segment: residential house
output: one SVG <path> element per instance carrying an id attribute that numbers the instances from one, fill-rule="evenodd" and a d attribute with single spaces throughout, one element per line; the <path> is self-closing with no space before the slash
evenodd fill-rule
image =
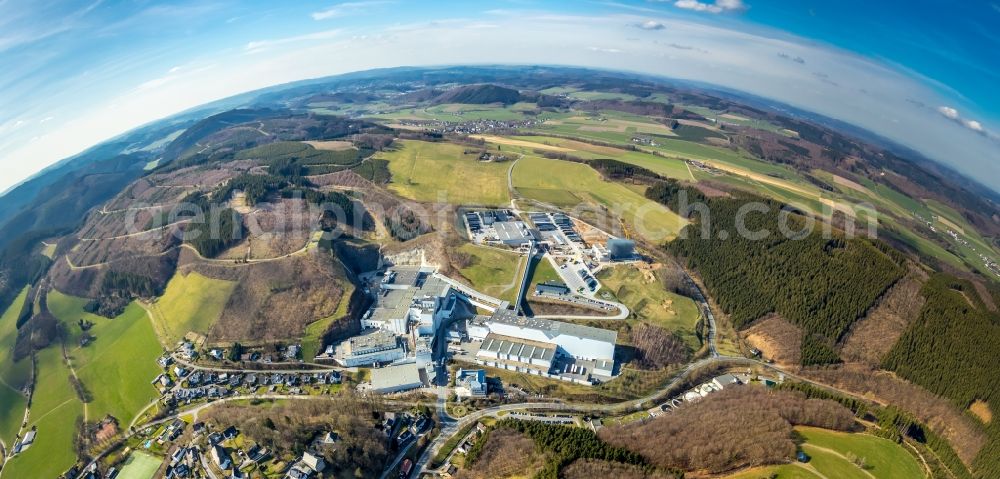
<path id="1" fill-rule="evenodd" d="M 210 451 L 210 456 L 218 468 L 222 470 L 228 470 L 232 465 L 231 457 L 226 449 L 218 445 L 213 445 Z"/>

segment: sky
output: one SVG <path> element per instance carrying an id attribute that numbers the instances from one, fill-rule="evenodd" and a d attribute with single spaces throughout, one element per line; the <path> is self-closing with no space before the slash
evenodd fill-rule
<path id="1" fill-rule="evenodd" d="M 140 125 L 227 96 L 285 82 L 381 67 L 468 64 L 543 64 L 589 66 L 646 73 L 715 84 L 772 99 L 858 125 L 917 150 L 1000 191 L 1000 5 L 1000 1 L 729 0 L 621 0 L 446 2 L 391 0 L 323 1 L 307 0 L 292 2 L 209 0 L 167 2 L 0 0 L 0 192 L 55 162 Z"/>

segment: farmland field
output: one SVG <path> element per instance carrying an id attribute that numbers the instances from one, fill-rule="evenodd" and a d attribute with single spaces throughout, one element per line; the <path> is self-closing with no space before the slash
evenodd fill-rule
<path id="1" fill-rule="evenodd" d="M 471 256 L 471 265 L 465 268 L 460 269 L 460 273 L 468 280 L 474 288 L 486 294 L 503 300 L 514 301 L 516 297 L 519 266 L 523 261 L 514 253 L 467 243 L 461 246 L 457 251 Z"/>
<path id="2" fill-rule="evenodd" d="M 474 154 L 464 155 L 465 147 L 456 144 L 413 141 L 402 141 L 402 147 L 394 151 L 381 153 L 380 158 L 388 160 L 392 179 L 389 188 L 399 195 L 416 201 L 429 202 L 445 201 L 453 204 L 502 205 L 509 201 L 506 176 L 510 163 L 494 163 L 480 162 Z"/>
<path id="3" fill-rule="evenodd" d="M 152 479 L 154 476 L 162 461 L 159 458 L 137 451 L 132 453 L 121 470 L 121 472 L 118 476 L 119 479 Z"/>
<path id="4" fill-rule="evenodd" d="M 648 277 L 637 268 L 629 265 L 623 265 L 605 269 L 598 274 L 598 278 L 607 289 L 616 295 L 619 301 L 626 305 L 639 320 L 677 333 L 693 351 L 702 347 L 695 330 L 700 314 L 697 305 L 692 299 L 667 291 L 656 272 L 649 272 L 652 277 Z"/>
<path id="5" fill-rule="evenodd" d="M 709 119 L 716 119 L 723 122 L 730 123 L 742 126 L 747 126 L 758 129 L 782 134 L 791 137 L 796 137 L 797 133 L 786 130 L 779 126 L 763 120 L 752 119 L 735 115 L 718 112 L 712 110 L 708 108 L 690 105 L 678 105 L 687 110 Z"/>
<path id="6" fill-rule="evenodd" d="M 27 400 L 19 391 L 29 379 L 31 363 L 27 358 L 14 364 L 11 354 L 15 343 L 17 333 L 16 321 L 27 296 L 29 288 L 25 287 L 0 318 L 0 436 L 8 445 L 12 445 L 12 441 L 20 426 Z"/>
<path id="7" fill-rule="evenodd" d="M 922 477 L 923 472 L 917 460 L 901 446 L 888 440 L 864 434 L 851 434 L 815 428 L 800 427 L 795 429 L 806 439 L 805 450 L 810 455 L 820 451 L 834 451 L 829 454 L 831 462 L 848 464 L 846 469 L 863 473 L 859 468 L 843 457 L 851 454 L 857 457 L 865 459 L 865 471 L 879 479 L 901 479 Z M 848 475 L 840 476 L 827 473 L 828 477 L 849 477 Z"/>
<path id="8" fill-rule="evenodd" d="M 597 171 L 584 164 L 558 160 L 550 160 L 528 156 L 518 162 L 513 171 L 513 181 L 515 188 L 527 197 L 545 201 L 545 199 L 538 196 L 538 192 L 543 190 L 570 192 L 583 198 L 594 204 L 605 207 L 631 224 L 634 230 L 651 241 L 661 242 L 673 237 L 687 222 L 661 205 L 653 203 L 635 191 L 619 183 L 605 181 Z"/>
<path id="9" fill-rule="evenodd" d="M 780 479 L 822 479 L 821 477 L 810 471 L 803 465 L 799 464 L 791 464 L 787 465 L 753 468 L 745 471 L 725 476 L 721 479 L 763 479 L 767 478 Z"/>
<path id="10" fill-rule="evenodd" d="M 694 180 L 693 176 L 683 161 L 677 159 L 660 157 L 647 153 L 591 144 L 585 142 L 555 137 L 537 136 L 518 136 L 511 138 L 489 137 L 488 141 L 514 145 L 529 148 L 525 153 L 531 154 L 533 149 L 539 149 L 565 152 L 584 159 L 610 158 L 648 169 L 663 176 L 683 180 Z"/>
<path id="11" fill-rule="evenodd" d="M 192 271 L 188 275 L 176 274 L 169 282 L 163 296 L 154 302 L 151 307 L 157 333 L 164 344 L 172 346 L 182 339 L 190 330 L 204 335 L 220 316 L 237 283 L 209 278 Z"/>
<path id="12" fill-rule="evenodd" d="M 570 191 L 544 188 L 530 188 L 518 187 L 517 192 L 522 196 L 553 205 L 564 207 L 572 207 L 582 203 L 583 199 Z"/>
<path id="13" fill-rule="evenodd" d="M 134 303 L 128 306 L 123 314 L 113 319 L 88 314 L 83 311 L 86 299 L 67 296 L 54 291 L 49 294 L 50 310 L 62 322 L 68 332 L 67 347 L 80 380 L 94 398 L 88 405 L 89 416 L 95 420 L 109 414 L 117 418 L 121 424 L 129 424 L 136 413 L 157 397 L 157 392 L 150 382 L 161 372 L 155 361 L 163 352 L 145 311 Z M 78 347 L 80 330 L 76 323 L 82 316 L 95 323 L 89 332 L 96 338 L 86 347 Z"/>
<path id="14" fill-rule="evenodd" d="M 924 472 L 916 459 L 907 452 L 902 446 L 887 440 L 864 434 L 853 434 L 808 427 L 796 427 L 795 429 L 805 440 L 802 449 L 812 458 L 806 463 L 795 463 L 784 465 L 755 468 L 723 477 L 726 479 L 753 479 L 773 477 L 780 479 L 844 478 L 849 479 L 904 479 L 925 477 Z M 861 468 L 847 459 L 848 454 L 865 459 L 865 469 Z"/>
<path id="15" fill-rule="evenodd" d="M 73 447 L 76 419 L 83 416 L 83 405 L 76 395 L 69 381 L 69 371 L 63 361 L 60 346 L 56 343 L 36 353 L 38 368 L 38 377 L 28 427 L 38 426 L 36 440 L 30 448 L 10 461 L 4 468 L 5 477 L 57 477 L 71 467 L 75 461 L 75 453 Z"/>

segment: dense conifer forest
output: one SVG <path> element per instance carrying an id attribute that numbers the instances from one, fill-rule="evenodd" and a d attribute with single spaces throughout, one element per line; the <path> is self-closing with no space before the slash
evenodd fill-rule
<path id="1" fill-rule="evenodd" d="M 697 213 L 695 224 L 689 226 L 667 247 L 701 275 L 710 292 L 738 329 L 745 327 L 768 313 L 777 313 L 804 330 L 802 364 L 820 364 L 834 362 L 838 359 L 832 348 L 854 321 L 861 317 L 891 285 L 905 274 L 905 259 L 897 252 L 879 242 L 861 238 L 847 239 L 835 231 L 826 239 L 818 222 L 812 231 L 790 236 L 782 231 L 781 224 L 794 234 L 803 231 L 808 222 L 775 202 L 749 198 L 707 200 L 709 214 Z M 676 190 L 659 189 L 656 199 L 668 205 L 676 198 Z M 759 209 L 748 213 L 740 210 L 749 201 L 757 202 Z M 741 234 L 736 226 L 742 223 L 751 235 Z"/>
<path id="2" fill-rule="evenodd" d="M 534 477 L 534 479 L 557 479 L 561 468 L 578 459 L 595 459 L 612 462 L 636 465 L 646 465 L 646 461 L 641 455 L 626 448 L 613 446 L 605 442 L 589 429 L 548 424 L 540 422 L 509 419 L 501 419 L 487 433 L 480 437 L 466 455 L 466 462 L 473 465 L 478 459 L 489 437 L 490 431 L 500 428 L 510 429 L 524 434 L 532 438 L 539 449 L 552 453 L 553 457 Z"/>
<path id="3" fill-rule="evenodd" d="M 211 258 L 216 256 L 228 248 L 239 242 L 244 236 L 244 229 L 241 217 L 236 211 L 229 208 L 205 214 L 201 221 L 192 221 L 185 232 L 185 241 L 193 246 L 204 257 Z M 217 218 L 210 217 L 217 213 Z"/>
<path id="4" fill-rule="evenodd" d="M 995 415 L 1000 409 L 1000 379 L 996 372 L 996 362 L 1000 356 L 1000 315 L 987 309 L 971 283 L 938 273 L 924 286 L 923 293 L 927 300 L 918 320 L 908 329 L 885 358 L 883 366 L 905 378 L 953 401 L 962 409 L 966 409 L 975 401 L 985 401 Z M 985 426 L 990 439 L 973 464 L 973 472 L 976 477 L 1000 477 L 1000 426 L 995 419 Z"/>

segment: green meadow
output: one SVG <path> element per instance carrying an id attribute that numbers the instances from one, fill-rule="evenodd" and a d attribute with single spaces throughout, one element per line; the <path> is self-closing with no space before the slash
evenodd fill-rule
<path id="1" fill-rule="evenodd" d="M 389 188 L 402 197 L 423 202 L 434 202 L 443 201 L 453 204 L 486 205 L 498 206 L 506 204 L 509 200 L 506 176 L 511 163 L 480 162 L 476 154 L 465 154 L 466 147 L 454 144 L 404 140 L 401 148 L 393 151 L 380 153 L 379 158 L 388 160 L 392 179 Z"/>
<path id="2" fill-rule="evenodd" d="M 470 243 L 466 243 L 457 249 L 459 253 L 469 255 L 471 264 L 459 271 L 471 284 L 474 288 L 486 294 L 503 300 L 515 301 L 517 293 L 517 277 L 522 260 L 516 253 L 505 251 L 495 248 L 475 245 Z"/>
<path id="3" fill-rule="evenodd" d="M 27 401 L 20 391 L 30 378 L 31 361 L 26 358 L 14 364 L 12 355 L 17 335 L 16 321 L 24 304 L 30 287 L 25 287 L 3 314 L 0 318 L 0 438 L 11 447 L 15 436 L 20 427 Z"/>
<path id="4" fill-rule="evenodd" d="M 236 282 L 208 278 L 193 271 L 186 274 L 177 273 L 169 282 L 163 295 L 149 306 L 155 322 L 155 328 L 163 343 L 171 347 L 179 341 L 189 332 L 193 331 L 205 335 L 219 318 L 235 287 Z"/>
<path id="5" fill-rule="evenodd" d="M 585 201 L 599 207 L 604 207 L 630 224 L 637 233 L 654 242 L 662 242 L 674 237 L 687 222 L 676 214 L 664 207 L 647 199 L 638 192 L 622 184 L 604 180 L 598 172 L 585 164 L 527 156 L 519 161 L 513 170 L 513 183 L 520 193 L 529 198 L 544 201 L 536 192 L 543 190 L 571 192 Z"/>
<path id="6" fill-rule="evenodd" d="M 856 477 L 864 478 L 873 476 L 877 479 L 904 479 L 922 477 L 924 472 L 917 459 L 902 446 L 892 441 L 865 434 L 855 434 L 808 427 L 797 427 L 796 431 L 806 440 L 802 449 L 813 458 L 812 465 L 829 477 Z M 851 461 L 849 457 L 864 458 L 864 470 Z"/>
<path id="7" fill-rule="evenodd" d="M 660 327 L 676 333 L 691 349 L 696 351 L 702 346 L 696 334 L 696 326 L 700 316 L 698 306 L 692 299 L 667 291 L 657 273 L 653 272 L 653 278 L 648 278 L 638 268 L 628 265 L 623 265 L 611 268 L 606 268 L 597 275 L 605 290 L 615 295 L 618 301 L 628 306 L 636 320 Z"/>
<path id="8" fill-rule="evenodd" d="M 648 153 L 595 145 L 579 141 L 556 137 L 534 136 L 518 136 L 513 138 L 517 140 L 534 142 L 543 145 L 556 146 L 573 150 L 567 154 L 586 159 L 610 158 L 644 168 L 666 177 L 687 181 L 691 181 L 695 179 L 686 165 L 682 160 L 661 157 Z M 530 154 L 534 152 L 525 151 Z"/>
<path id="9" fill-rule="evenodd" d="M 54 291 L 49 294 L 50 311 L 62 322 L 69 333 L 66 346 L 78 376 L 94 399 L 88 405 L 89 420 L 97 420 L 109 414 L 117 418 L 121 424 L 129 424 L 136 414 L 159 395 L 150 382 L 162 371 L 155 360 L 164 353 L 144 309 L 134 303 L 129 305 L 120 316 L 110 319 L 86 313 L 83 309 L 88 300 L 69 296 Z M 95 339 L 84 348 L 79 346 L 80 329 L 76 322 L 81 318 L 95 323 L 89 332 Z"/>
<path id="10" fill-rule="evenodd" d="M 724 477 L 726 479 L 755 479 L 759 478 L 804 479 L 824 478 L 831 479 L 908 479 L 925 477 L 923 469 L 917 459 L 902 446 L 894 442 L 866 434 L 848 433 L 809 427 L 796 427 L 795 431 L 801 436 L 804 441 L 800 448 L 811 458 L 807 463 L 793 463 L 785 465 L 755 468 Z M 864 468 L 860 467 L 854 460 L 860 461 L 862 457 Z"/>
<path id="11" fill-rule="evenodd" d="M 36 440 L 30 448 L 8 462 L 4 469 L 5 477 L 57 477 L 71 467 L 76 461 L 73 443 L 76 432 L 77 419 L 83 417 L 84 407 L 75 393 L 69 381 L 70 372 L 63 361 L 61 349 L 58 344 L 54 344 L 36 353 L 38 372 L 29 421 L 29 427 L 37 427 Z"/>

